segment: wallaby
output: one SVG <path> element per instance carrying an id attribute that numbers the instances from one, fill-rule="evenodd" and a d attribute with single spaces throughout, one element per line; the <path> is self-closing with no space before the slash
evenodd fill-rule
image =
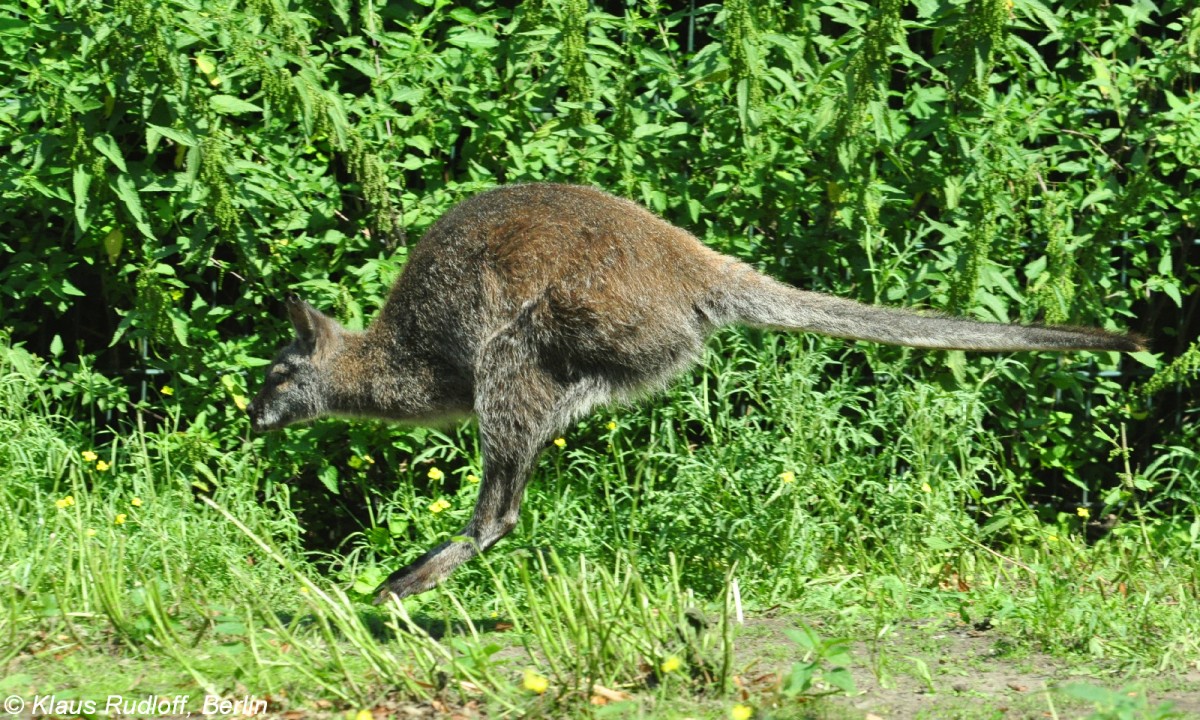
<path id="1" fill-rule="evenodd" d="M 378 588 L 376 602 L 429 590 L 469 558 L 493 545 L 514 528 L 533 462 L 549 441 L 594 406 L 658 389 L 699 358 L 705 339 L 717 328 L 736 323 L 916 347 L 973 350 L 1075 350 L 1134 351 L 1143 347 L 1142 338 L 1098 329 L 989 323 L 873 306 L 784 285 L 716 251 L 634 203 L 589 187 L 548 184 L 502 186 L 465 200 L 441 217 L 414 248 L 377 319 L 364 332 L 351 332 L 293 295 L 285 303 L 297 337 L 274 358 L 262 389 L 247 409 L 255 431 L 266 431 L 323 416 L 367 417 L 420 423 L 475 413 L 483 442 L 484 476 L 472 517 L 460 534 L 466 539 L 444 543 L 394 573 Z"/>

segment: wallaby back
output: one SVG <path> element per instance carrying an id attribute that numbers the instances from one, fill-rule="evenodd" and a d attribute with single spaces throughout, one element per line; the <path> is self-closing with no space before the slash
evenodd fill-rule
<path id="1" fill-rule="evenodd" d="M 477 322 L 476 336 L 495 330 L 494 324 L 509 322 L 521 311 L 531 313 L 547 349 L 604 352 L 604 359 L 639 366 L 650 361 L 660 341 L 673 345 L 685 336 L 701 340 L 718 325 L 737 324 L 814 332 L 838 337 L 925 348 L 976 350 L 1136 350 L 1143 346 L 1140 338 L 1093 328 L 1027 326 L 985 322 L 868 305 L 828 295 L 800 290 L 771 279 L 745 264 L 709 249 L 692 235 L 668 223 L 638 205 L 588 187 L 536 184 L 501 187 L 464 201 L 439 220 L 420 243 L 382 318 L 438 316 L 458 304 L 451 327 Z M 435 283 L 454 292 L 431 295 L 427 289 Z M 444 333 L 449 327 L 440 321 L 435 328 Z"/>
<path id="2" fill-rule="evenodd" d="M 433 225 L 411 254 L 409 262 L 376 323 L 380 332 L 398 332 L 436 350 L 441 359 L 452 359 L 468 376 L 474 372 L 481 347 L 498 332 L 519 330 L 536 356 L 530 359 L 565 380 L 581 373 L 599 373 L 610 379 L 618 392 L 666 380 L 696 357 L 715 324 L 705 304 L 723 278 L 723 268 L 734 261 L 704 246 L 690 234 L 666 222 L 636 204 L 588 187 L 533 184 L 501 187 L 462 201 Z"/>

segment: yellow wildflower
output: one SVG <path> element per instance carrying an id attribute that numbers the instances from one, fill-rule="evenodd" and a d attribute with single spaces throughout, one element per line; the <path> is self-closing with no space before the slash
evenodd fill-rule
<path id="1" fill-rule="evenodd" d="M 439 498 L 431 503 L 429 507 L 430 512 L 436 514 L 448 509 L 451 505 L 445 498 Z"/>
<path id="2" fill-rule="evenodd" d="M 60 499 L 55 502 L 56 507 L 60 509 L 64 509 L 71 506 L 75 504 L 74 499 L 72 495 L 68 495 Z"/>
<path id="3" fill-rule="evenodd" d="M 351 456 L 348 461 L 349 467 L 356 469 L 360 469 L 363 465 L 362 459 L 358 456 Z"/>
<path id="4" fill-rule="evenodd" d="M 795 476 L 794 472 L 790 471 L 785 471 L 778 476 L 781 482 L 785 484 L 790 484 L 795 482 Z"/>
<path id="5" fill-rule="evenodd" d="M 235 405 L 239 410 L 244 411 L 248 405 L 248 401 L 246 397 L 235 393 L 232 397 Z"/>
<path id="6" fill-rule="evenodd" d="M 747 705 L 737 704 L 732 707 L 730 713 L 732 720 L 749 720 L 753 714 L 753 708 Z"/>
<path id="7" fill-rule="evenodd" d="M 1085 519 L 1090 518 L 1090 509 L 1083 507 L 1079 507 L 1076 512 L 1079 517 Z"/>
<path id="8" fill-rule="evenodd" d="M 607 430 L 612 431 L 616 430 L 617 426 L 617 424 L 613 421 L 609 421 L 606 426 Z"/>
<path id="9" fill-rule="evenodd" d="M 921 487 L 922 491 L 926 493 L 931 493 L 932 489 L 928 482 L 924 482 Z"/>
<path id="10" fill-rule="evenodd" d="M 525 689 L 538 694 L 544 693 L 548 688 L 548 679 L 532 669 L 525 669 L 523 679 L 523 686 Z"/>
<path id="11" fill-rule="evenodd" d="M 556 438 L 553 442 L 557 447 L 561 449 L 566 447 L 566 439 L 559 437 L 561 438 Z"/>
<path id="12" fill-rule="evenodd" d="M 125 513 L 118 513 L 115 518 L 114 524 L 119 525 L 124 524 L 126 520 L 127 516 Z"/>
<path id="13" fill-rule="evenodd" d="M 362 456 L 362 460 L 369 465 L 375 464 L 373 457 L 368 455 Z"/>
<path id="14" fill-rule="evenodd" d="M 168 385 L 164 385 L 161 390 L 161 393 L 166 396 L 170 396 L 174 394 L 174 389 Z"/>
<path id="15" fill-rule="evenodd" d="M 662 662 L 660 668 L 663 673 L 671 673 L 679 669 L 682 664 L 681 660 L 676 656 L 671 656 Z"/>
<path id="16" fill-rule="evenodd" d="M 94 537 L 96 534 L 96 530 L 92 528 L 87 528 L 85 532 L 88 537 Z"/>
<path id="17" fill-rule="evenodd" d="M 131 499 L 130 504 L 135 507 L 141 507 L 143 503 L 141 499 L 135 496 Z"/>
<path id="18" fill-rule="evenodd" d="M 440 481 L 445 477 L 444 472 L 435 466 L 428 471 L 428 478 L 435 481 Z"/>
<path id="19" fill-rule="evenodd" d="M 100 472 L 105 472 L 111 467 L 109 463 L 103 460 L 99 460 L 96 465 L 96 470 Z"/>
<path id="20" fill-rule="evenodd" d="M 465 479 L 470 483 L 480 483 L 480 478 L 474 474 L 468 474 Z"/>
<path id="21" fill-rule="evenodd" d="M 354 720 L 374 720 L 374 717 L 372 711 L 368 709 L 360 709 L 354 716 Z"/>
<path id="22" fill-rule="evenodd" d="M 81 455 L 84 460 L 89 463 L 94 462 L 98 457 L 96 453 L 92 451 L 88 450 L 82 452 Z"/>

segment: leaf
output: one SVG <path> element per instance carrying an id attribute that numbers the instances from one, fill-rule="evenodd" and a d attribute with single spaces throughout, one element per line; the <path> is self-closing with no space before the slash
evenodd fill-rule
<path id="1" fill-rule="evenodd" d="M 335 494 L 339 494 L 338 481 L 338 472 L 336 467 L 332 465 L 326 465 L 318 471 L 318 478 L 330 493 Z"/>
<path id="2" fill-rule="evenodd" d="M 966 357 L 964 352 L 959 350 L 946 351 L 946 365 L 950 370 L 956 382 L 961 385 L 966 383 Z"/>
<path id="3" fill-rule="evenodd" d="M 114 228 L 104 238 L 103 244 L 109 260 L 110 264 L 115 264 L 120 254 L 123 244 L 124 234 L 120 228 Z"/>
<path id="4" fill-rule="evenodd" d="M 375 565 L 364 570 L 355 580 L 353 586 L 354 591 L 362 594 L 366 594 L 371 592 L 381 584 L 386 577 L 380 568 Z"/>
<path id="5" fill-rule="evenodd" d="M 1171 275 L 1173 268 L 1173 259 L 1171 253 L 1168 252 L 1161 255 L 1157 268 L 1158 275 Z"/>
<path id="6" fill-rule="evenodd" d="M 209 100 L 210 106 L 219 113 L 226 114 L 240 114 L 250 112 L 258 112 L 263 109 L 259 106 L 227 94 L 215 94 Z"/>
<path id="7" fill-rule="evenodd" d="M 148 124 L 147 127 L 157 133 L 181 145 L 192 147 L 199 145 L 198 139 L 189 132 L 158 125 Z"/>
<path id="8" fill-rule="evenodd" d="M 1096 204 L 1114 197 L 1113 191 L 1106 187 L 1102 187 L 1095 190 L 1085 197 L 1081 204 L 1079 209 L 1083 210 L 1091 205 Z"/>
<path id="9" fill-rule="evenodd" d="M 658 134 L 666 129 L 664 126 L 653 123 L 646 123 L 635 128 L 632 133 L 632 138 L 637 139 Z"/>
<path id="10" fill-rule="evenodd" d="M 187 341 L 188 323 L 186 319 L 181 315 L 173 313 L 170 317 L 170 322 L 175 336 L 181 346 L 185 347 L 189 346 Z"/>
<path id="11" fill-rule="evenodd" d="M 670 125 L 661 135 L 662 138 L 667 138 L 685 134 L 689 131 L 689 127 L 688 123 L 682 122 L 677 122 Z"/>
<path id="12" fill-rule="evenodd" d="M 405 138 L 406 143 L 411 146 L 420 150 L 427 155 L 431 153 L 433 148 L 433 143 L 426 137 L 422 135 L 412 135 Z"/>
<path id="13" fill-rule="evenodd" d="M 983 526 L 980 530 L 980 534 L 985 537 L 989 536 L 1011 524 L 1012 520 L 1011 516 L 1001 516 Z"/>
<path id="14" fill-rule="evenodd" d="M 782 691 L 786 695 L 792 696 L 801 694 L 806 692 L 811 688 L 814 675 L 817 669 L 817 663 L 794 663 L 787 682 Z"/>
<path id="15" fill-rule="evenodd" d="M 130 176 L 126 174 L 118 176 L 113 190 L 122 201 L 133 218 L 138 229 L 149 239 L 154 239 L 155 235 L 146 220 L 136 186 Z"/>
<path id="16" fill-rule="evenodd" d="M 952 210 L 958 207 L 965 190 L 965 184 L 962 178 L 954 175 L 950 175 L 945 178 L 944 191 L 945 206 L 947 210 Z"/>
<path id="17" fill-rule="evenodd" d="M 350 5 L 349 0 L 331 0 L 331 6 L 335 14 L 342 22 L 345 27 L 349 28 L 351 23 L 350 14 Z"/>
<path id="18" fill-rule="evenodd" d="M 343 62 L 356 69 L 368 78 L 377 79 L 379 75 L 373 63 L 347 55 L 339 59 Z"/>
<path id="19" fill-rule="evenodd" d="M 203 74 L 210 76 L 216 71 L 216 65 L 212 58 L 202 54 L 196 57 L 195 60 L 197 67 Z"/>
<path id="20" fill-rule="evenodd" d="M 815 631 L 806 625 L 802 625 L 800 628 L 785 630 L 785 634 L 807 652 L 815 651 L 821 641 Z"/>
<path id="21" fill-rule="evenodd" d="M 76 220 L 81 232 L 85 232 L 91 223 L 87 213 L 88 207 L 88 190 L 90 186 L 91 177 L 81 164 L 74 169 L 73 176 L 74 211 Z"/>
<path id="22" fill-rule="evenodd" d="M 917 17 L 922 19 L 934 16 L 939 8 L 940 4 L 939 0 L 914 0 L 913 4 L 917 7 Z"/>
<path id="23" fill-rule="evenodd" d="M 953 549 L 957 545 L 935 536 L 926 536 L 923 540 L 926 545 L 932 549 L 938 551 Z"/>
<path id="24" fill-rule="evenodd" d="M 1179 288 L 1176 284 L 1172 283 L 1162 285 L 1162 291 L 1170 297 L 1178 308 L 1182 308 L 1183 305 L 1182 298 Z"/>
<path id="25" fill-rule="evenodd" d="M 29 23 L 21 19 L 8 17 L 0 17 L 0 35 L 13 36 L 18 36 L 23 35 Z"/>
<path id="26" fill-rule="evenodd" d="M 107 158 L 122 172 L 128 172 L 124 159 L 114 139 L 109 134 L 104 134 L 93 138 L 93 146 Z"/>
<path id="27" fill-rule="evenodd" d="M 166 177 L 161 176 L 156 180 L 141 188 L 141 193 L 160 192 L 181 192 L 187 189 L 187 182 L 184 173 L 174 173 Z"/>
<path id="28" fill-rule="evenodd" d="M 1149 368 L 1156 369 L 1159 365 L 1159 354 L 1146 351 L 1137 351 L 1139 352 L 1128 353 L 1130 357 Z"/>
<path id="29" fill-rule="evenodd" d="M 844 692 L 848 694 L 852 694 L 856 692 L 856 686 L 852 675 L 846 668 L 838 667 L 823 673 L 823 680 Z"/>
<path id="30" fill-rule="evenodd" d="M 388 532 L 391 536 L 396 537 L 404 536 L 407 532 L 409 527 L 409 520 L 396 516 L 389 516 L 387 523 Z"/>
<path id="31" fill-rule="evenodd" d="M 1028 16 L 1035 16 L 1052 32 L 1057 32 L 1059 25 L 1058 17 L 1043 4 L 1037 0 L 1013 0 L 1013 9 Z"/>
<path id="32" fill-rule="evenodd" d="M 489 49 L 499 45 L 499 41 L 494 37 L 473 29 L 467 29 L 450 36 L 447 41 L 460 47 Z"/>
<path id="33" fill-rule="evenodd" d="M 392 94 L 390 100 L 391 104 L 398 104 L 402 103 L 411 104 L 416 104 L 420 102 L 424 96 L 424 91 L 418 88 L 404 87 L 396 89 Z"/>
<path id="34" fill-rule="evenodd" d="M 1042 255 L 1027 265 L 1025 269 L 1026 277 L 1031 283 L 1035 280 L 1045 271 L 1048 264 L 1048 256 Z"/>

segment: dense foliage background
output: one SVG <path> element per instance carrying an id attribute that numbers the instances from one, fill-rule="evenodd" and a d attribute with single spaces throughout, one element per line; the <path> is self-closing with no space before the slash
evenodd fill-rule
<path id="1" fill-rule="evenodd" d="M 980 390 L 1000 462 L 988 476 L 1053 510 L 1080 504 L 1118 511 L 1134 501 L 1166 514 L 1194 505 L 1200 492 L 1197 410 L 1200 188 L 1200 11 L 1186 0 L 1045 3 L 1034 0 L 731 0 L 723 4 L 541 0 L 525 2 L 234 0 L 0 1 L 0 320 L 14 343 L 44 360 L 37 390 L 84 447 L 107 447 L 137 427 L 161 430 L 179 476 L 203 494 L 222 481 L 231 448 L 253 448 L 257 488 L 287 482 L 310 549 L 332 549 L 360 528 L 371 546 L 390 552 L 413 532 L 401 522 L 381 531 L 368 500 L 411 480 L 418 495 L 432 490 L 424 465 L 438 459 L 455 487 L 478 469 L 469 426 L 451 436 L 365 424 L 322 423 L 268 439 L 250 438 L 241 408 L 257 387 L 259 369 L 289 334 L 279 300 L 293 289 L 355 328 L 369 320 L 424 229 L 457 200 L 499 183 L 546 180 L 589 183 L 639 201 L 715 246 L 797 284 L 880 303 L 919 306 L 993 320 L 1062 322 L 1130 329 L 1151 337 L 1153 352 L 1134 359 L 1112 355 L 989 357 L 824 343 L 836 359 L 819 370 L 830 382 L 889 383 L 899 374 Z M 734 392 L 729 405 L 741 414 L 788 399 Z M 571 443 L 604 447 L 606 434 L 593 421 Z M 653 422 L 632 423 L 631 448 L 655 432 Z M 896 426 L 865 427 L 881 445 L 893 441 Z M 864 410 L 846 406 L 839 416 L 863 431 Z M 691 445 L 714 441 L 706 428 L 683 428 Z"/>

